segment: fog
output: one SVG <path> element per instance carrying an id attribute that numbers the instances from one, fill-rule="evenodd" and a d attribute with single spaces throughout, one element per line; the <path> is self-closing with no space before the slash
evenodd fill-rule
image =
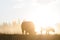
<path id="1" fill-rule="evenodd" d="M 22 20 L 25 18 L 30 20 L 30 19 L 33 19 L 33 21 L 36 21 L 37 20 L 37 23 L 39 23 L 43 25 L 42 23 L 44 23 L 45 26 L 45 22 L 47 24 L 48 23 L 49 26 L 51 24 L 52 25 L 52 24 L 55 24 L 60 22 L 60 0 L 2 0 L 0 1 L 0 24 L 2 24 L 3 22 L 8 22 L 8 23 L 11 23 L 12 20 L 17 18 L 19 18 Z M 18 30 L 19 27 L 13 27 L 12 25 L 11 27 L 0 27 L 0 30 L 3 33 L 3 32 L 8 32 L 8 33 L 11 32 L 12 33 L 12 31 L 14 31 L 13 33 L 15 33 L 16 32 L 17 33 L 17 30 L 19 31 L 21 31 L 20 29 Z M 49 21 L 47 22 L 47 20 Z M 15 30 L 17 28 L 17 30 Z M 39 22 L 39 21 L 41 21 Z M 53 19 L 53 20 L 52 19 Z M 43 20 L 43 21 L 42 21 Z M 52 21 L 51 21 L 52 20 Z M 53 23 L 52 22 L 53 22 Z M 52 24 L 51 24 L 52 23 Z M 6 28 L 7 28 L 7 29 Z"/>
<path id="2" fill-rule="evenodd" d="M 1 25 L 0 26 L 0 33 L 7 34 L 21 34 L 22 33 L 21 30 L 21 24 L 14 22 L 10 23 L 4 23 Z"/>

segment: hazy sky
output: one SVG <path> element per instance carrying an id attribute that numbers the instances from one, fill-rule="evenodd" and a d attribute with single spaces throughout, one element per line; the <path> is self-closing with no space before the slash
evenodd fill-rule
<path id="1" fill-rule="evenodd" d="M 5 22 L 10 22 L 14 19 L 20 18 L 20 20 L 25 19 L 31 20 L 35 22 L 35 23 L 39 23 L 35 25 L 39 25 L 43 26 L 41 25 L 46 26 L 46 25 L 49 26 L 53 26 L 55 24 L 60 22 L 60 0 L 0 0 L 0 23 Z"/>
<path id="2" fill-rule="evenodd" d="M 50 23 L 51 24 L 52 21 L 52 24 L 56 23 L 60 21 L 59 17 L 60 18 L 60 12 L 59 12 L 60 11 L 60 3 L 59 3 L 60 1 L 59 0 L 0 0 L 0 24 L 1 22 L 6 22 L 6 21 L 11 22 L 13 19 L 20 18 L 20 19 L 23 19 L 25 18 L 30 20 L 36 21 L 37 20 L 37 22 L 39 22 L 41 24 L 41 23 L 44 23 L 44 24 L 47 23 L 48 20 L 48 23 Z M 40 22 L 39 21 L 40 21 Z M 41 22 L 41 23 L 40 22 Z"/>

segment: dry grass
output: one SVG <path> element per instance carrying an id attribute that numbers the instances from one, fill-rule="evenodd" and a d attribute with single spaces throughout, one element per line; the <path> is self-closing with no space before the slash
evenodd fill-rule
<path id="1" fill-rule="evenodd" d="M 13 34 L 15 35 L 11 34 L 0 34 L 0 40 L 60 40 L 60 35 L 25 35 Z"/>

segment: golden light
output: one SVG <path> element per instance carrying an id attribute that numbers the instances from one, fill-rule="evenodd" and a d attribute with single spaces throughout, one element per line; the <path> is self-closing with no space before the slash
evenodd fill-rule
<path id="1" fill-rule="evenodd" d="M 53 12 L 55 13 L 52 12 L 50 6 L 49 5 L 47 6 L 48 5 L 44 6 L 42 6 L 44 5 L 40 6 L 34 10 L 33 8 L 34 12 L 32 12 L 30 16 L 26 18 L 34 22 L 35 26 L 35 31 L 38 33 L 40 33 L 40 29 L 41 27 L 46 29 L 48 27 L 52 27 L 56 30 L 55 24 L 59 21 L 59 17 L 57 13 Z"/>
<path id="2" fill-rule="evenodd" d="M 49 32 L 50 35 L 54 35 L 56 33 L 53 32 Z"/>
<path id="3" fill-rule="evenodd" d="M 54 28 L 54 30 L 58 29 L 54 26 L 56 25 L 52 23 L 54 22 L 49 23 L 46 21 L 48 23 L 45 24 L 43 20 L 41 21 L 38 20 L 38 21 L 34 19 L 35 20 L 32 20 L 30 21 L 34 22 L 35 26 L 35 30 L 36 34 L 41 34 L 41 27 L 42 29 L 42 33 L 43 35 L 46 34 L 46 28 L 50 28 L 50 27 Z M 51 34 L 55 34 L 53 32 L 49 32 Z M 41 22 L 41 23 L 40 24 L 40 22 Z M 49 26 L 49 24 L 50 24 L 50 25 Z"/>
<path id="4" fill-rule="evenodd" d="M 36 34 L 40 34 L 40 29 L 37 27 L 35 27 L 35 30 Z"/>
<path id="5" fill-rule="evenodd" d="M 44 36 L 46 34 L 46 30 L 45 29 L 42 33 Z"/>

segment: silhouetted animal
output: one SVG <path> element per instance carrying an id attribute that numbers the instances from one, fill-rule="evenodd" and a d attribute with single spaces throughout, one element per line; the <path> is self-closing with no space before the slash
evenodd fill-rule
<path id="1" fill-rule="evenodd" d="M 33 22 L 29 21 L 26 21 L 22 22 L 21 26 L 22 30 L 22 34 L 24 34 L 24 30 L 27 34 L 27 31 L 30 35 L 35 34 L 35 30 Z"/>
<path id="2" fill-rule="evenodd" d="M 54 29 L 49 27 L 49 28 L 46 29 L 46 34 L 49 34 L 49 32 L 55 32 L 55 30 Z"/>
<path id="3" fill-rule="evenodd" d="M 42 32 L 45 31 L 46 31 L 46 34 L 49 34 L 49 32 L 55 32 L 55 30 L 54 29 L 50 27 L 46 28 L 46 29 L 41 27 L 41 30 L 40 31 L 42 36 Z"/>

